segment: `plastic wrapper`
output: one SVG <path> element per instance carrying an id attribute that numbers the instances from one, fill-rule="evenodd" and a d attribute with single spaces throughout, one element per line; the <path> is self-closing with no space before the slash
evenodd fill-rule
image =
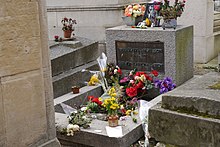
<path id="1" fill-rule="evenodd" d="M 107 63 L 107 58 L 105 54 L 103 52 L 100 57 L 97 58 L 97 61 L 99 65 L 100 69 L 99 77 L 100 76 L 101 77 L 101 81 L 102 85 L 104 91 L 106 92 L 108 88 L 108 86 L 107 82 L 105 78 L 105 74 Z"/>
<path id="2" fill-rule="evenodd" d="M 143 129 L 145 133 L 145 142 L 144 147 L 149 147 L 149 142 L 148 138 L 150 137 L 148 130 L 148 114 L 149 110 L 153 105 L 153 104 L 147 101 L 143 100 L 139 100 L 139 116 L 142 123 Z"/>
<path id="3" fill-rule="evenodd" d="M 77 110 L 68 105 L 67 105 L 63 103 L 60 104 L 63 109 L 66 115 L 67 114 L 69 117 L 71 115 L 71 113 L 76 112 L 77 112 Z"/>

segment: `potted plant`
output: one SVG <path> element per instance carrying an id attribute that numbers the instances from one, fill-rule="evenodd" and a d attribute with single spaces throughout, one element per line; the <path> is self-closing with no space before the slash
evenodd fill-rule
<path id="1" fill-rule="evenodd" d="M 78 24 L 75 22 L 77 21 L 71 18 L 64 17 L 61 21 L 61 22 L 63 25 L 62 29 L 64 32 L 64 38 L 71 38 L 71 35 L 74 30 L 74 24 Z"/>
<path id="2" fill-rule="evenodd" d="M 145 5 L 135 4 L 130 4 L 132 5 L 128 5 L 125 9 L 124 12 L 124 16 L 122 18 L 125 24 L 129 26 L 135 26 L 139 23 L 138 22 L 142 21 L 143 18 L 141 17 L 144 15 L 146 8 L 146 6 Z"/>
<path id="3" fill-rule="evenodd" d="M 110 127 L 114 127 L 118 126 L 118 115 L 117 115 L 118 113 L 119 105 L 116 98 L 114 97 L 109 98 L 105 99 L 103 104 L 101 105 L 105 108 L 106 108 L 107 113 L 108 111 L 108 122 Z"/>
<path id="4" fill-rule="evenodd" d="M 169 0 L 164 0 L 164 3 L 161 3 L 160 10 L 159 9 L 160 14 L 162 17 L 164 21 L 163 26 L 162 24 L 163 29 L 168 28 L 173 28 L 175 29 L 177 25 L 177 17 L 180 17 L 181 16 L 183 11 L 184 11 L 185 3 L 186 1 L 185 0 L 179 1 L 180 0 L 175 0 L 174 4 L 171 7 L 170 2 Z"/>

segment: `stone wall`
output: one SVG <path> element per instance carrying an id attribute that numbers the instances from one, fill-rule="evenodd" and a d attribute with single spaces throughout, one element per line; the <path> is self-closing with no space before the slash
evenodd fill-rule
<path id="1" fill-rule="evenodd" d="M 0 105 L 0 146 L 14 147 L 15 146 L 60 146 L 56 138 L 55 129 L 54 118 L 53 95 L 51 85 L 50 63 L 48 54 L 47 37 L 48 36 L 46 28 L 47 24 L 44 4 L 44 0 L 24 0 L 6 1 L 0 0 L 1 3 L 0 8 L 0 25 L 2 26 L 0 29 Z"/>
<path id="2" fill-rule="evenodd" d="M 214 4 L 213 0 L 187 0 L 185 9 L 183 15 L 179 18 L 178 19 L 178 24 L 189 25 L 193 25 L 194 27 L 194 62 L 201 63 L 205 63 L 216 57 L 218 52 L 217 53 L 214 49 L 214 39 L 213 32 L 214 8 Z"/>
<path id="3" fill-rule="evenodd" d="M 123 9 L 127 4 L 134 3 L 146 2 L 149 0 L 92 0 L 66 0 L 65 2 L 58 0 L 46 0 L 47 4 L 48 25 L 49 33 L 49 39 L 53 41 L 55 35 L 63 36 L 62 26 L 61 22 L 62 18 L 66 17 L 70 17 L 77 20 L 77 25 L 76 25 L 74 33 L 78 36 L 102 42 L 105 41 L 105 32 L 106 28 L 109 28 L 121 25 L 123 24 L 122 19 L 123 13 Z"/>

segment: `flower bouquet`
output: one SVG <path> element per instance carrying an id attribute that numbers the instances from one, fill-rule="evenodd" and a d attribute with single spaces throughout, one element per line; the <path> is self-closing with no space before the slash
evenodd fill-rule
<path id="1" fill-rule="evenodd" d="M 162 17 L 164 21 L 164 23 L 162 25 L 163 29 L 168 28 L 173 28 L 175 29 L 177 25 L 177 17 L 180 17 L 181 16 L 183 11 L 184 11 L 185 3 L 186 1 L 185 0 L 179 1 L 180 0 L 175 0 L 174 4 L 171 7 L 170 2 L 169 0 L 164 0 L 164 3 L 161 3 L 159 12 Z"/>
<path id="2" fill-rule="evenodd" d="M 123 20 L 126 25 L 131 26 L 135 26 L 139 23 L 138 22 L 142 21 L 143 18 L 141 17 L 144 15 L 146 7 L 144 6 L 146 5 L 136 4 L 131 4 L 133 5 L 129 5 L 125 8 L 124 13 L 124 17 L 122 17 Z"/>

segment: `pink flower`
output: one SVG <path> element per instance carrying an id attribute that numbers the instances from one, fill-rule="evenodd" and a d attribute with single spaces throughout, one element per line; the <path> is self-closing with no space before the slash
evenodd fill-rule
<path id="1" fill-rule="evenodd" d="M 157 11 L 161 10 L 160 9 L 160 5 L 154 5 L 154 9 Z"/>

